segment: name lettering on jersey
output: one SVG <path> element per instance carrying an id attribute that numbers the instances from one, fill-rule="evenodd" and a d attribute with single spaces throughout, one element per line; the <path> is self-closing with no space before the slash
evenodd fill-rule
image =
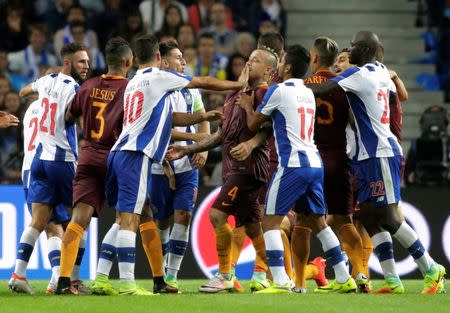
<path id="1" fill-rule="evenodd" d="M 141 88 L 150 86 L 150 81 L 148 80 L 142 80 L 140 81 L 136 84 L 130 85 L 129 83 L 127 89 L 136 90 L 134 89 L 139 89 Z"/>
<path id="2" fill-rule="evenodd" d="M 319 84 L 327 81 L 328 79 L 327 77 L 321 76 L 312 76 L 308 78 L 307 78 L 304 83 L 307 84 Z"/>
<path id="3" fill-rule="evenodd" d="M 389 87 L 388 82 L 384 81 L 381 81 L 380 84 L 380 88 L 388 88 Z"/>
<path id="4" fill-rule="evenodd" d="M 45 87 L 45 93 L 50 97 L 54 98 L 58 98 L 59 96 L 58 92 L 49 88 L 50 87 Z"/>
<path id="5" fill-rule="evenodd" d="M 116 93 L 116 91 L 106 90 L 98 88 L 93 88 L 91 92 L 90 97 L 99 100 L 101 100 L 109 102 L 109 101 L 113 100 Z"/>
<path id="6" fill-rule="evenodd" d="M 315 102 L 311 99 L 307 97 L 297 96 L 297 102 L 308 103 L 313 103 Z"/>

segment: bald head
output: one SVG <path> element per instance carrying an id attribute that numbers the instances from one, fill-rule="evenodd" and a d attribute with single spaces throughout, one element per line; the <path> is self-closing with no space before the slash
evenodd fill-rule
<path id="1" fill-rule="evenodd" d="M 361 66 L 367 63 L 371 63 L 375 62 L 376 56 L 380 46 L 380 41 L 377 35 L 370 31 L 359 31 L 355 36 L 351 42 L 350 52 L 349 53 L 350 63 L 355 64 Z"/>
<path id="2" fill-rule="evenodd" d="M 257 82 L 263 80 L 267 81 L 276 70 L 278 62 L 278 60 L 274 52 L 266 49 L 257 49 L 252 52 L 247 63 L 249 70 L 249 81 Z"/>

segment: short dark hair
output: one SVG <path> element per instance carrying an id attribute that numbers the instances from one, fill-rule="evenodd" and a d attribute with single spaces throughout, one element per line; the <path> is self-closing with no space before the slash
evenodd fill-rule
<path id="1" fill-rule="evenodd" d="M 348 48 L 343 48 L 339 53 L 339 54 L 344 53 L 349 53 L 350 51 L 350 49 Z"/>
<path id="2" fill-rule="evenodd" d="M 315 39 L 314 43 L 314 47 L 318 53 L 319 55 L 319 61 L 320 65 L 327 67 L 329 67 L 333 65 L 336 59 L 339 50 L 338 45 L 333 39 L 326 37 L 319 37 Z"/>
<path id="3" fill-rule="evenodd" d="M 308 51 L 302 46 L 298 44 L 299 45 L 293 45 L 288 47 L 286 51 L 285 58 L 285 64 L 290 64 L 292 67 L 292 74 L 291 72 L 293 78 L 303 78 L 307 71 L 309 67 L 310 59 L 310 55 Z"/>
<path id="4" fill-rule="evenodd" d="M 47 37 L 47 27 L 43 24 L 31 24 L 28 28 L 28 34 L 31 35 L 33 31 L 37 31 L 43 34 L 44 34 L 45 37 Z"/>
<path id="5" fill-rule="evenodd" d="M 270 32 L 268 33 L 263 34 L 258 38 L 257 47 L 259 48 L 268 47 L 274 50 L 276 54 L 281 57 L 281 53 L 284 48 L 284 40 L 283 36 L 279 33 L 275 32 Z"/>
<path id="6" fill-rule="evenodd" d="M 213 33 L 209 32 L 203 32 L 205 33 L 201 33 L 201 35 L 199 37 L 198 42 L 200 42 L 200 40 L 206 38 L 206 39 L 210 39 L 215 40 Z"/>
<path id="7" fill-rule="evenodd" d="M 85 47 L 81 44 L 75 43 L 69 43 L 71 44 L 64 45 L 61 50 L 60 53 L 62 59 L 64 59 L 65 56 L 70 56 L 79 51 L 87 51 Z"/>
<path id="8" fill-rule="evenodd" d="M 105 51 L 105 57 L 107 65 L 112 68 L 116 69 L 121 67 L 123 59 L 128 55 L 126 54 L 132 53 L 131 48 L 128 42 L 121 37 L 115 37 L 108 40 L 106 44 Z"/>
<path id="9" fill-rule="evenodd" d="M 168 40 L 159 43 L 159 49 L 162 57 L 168 57 L 173 49 L 179 49 L 178 43 L 174 40 Z"/>
<path id="10" fill-rule="evenodd" d="M 135 54 L 139 64 L 147 63 L 153 60 L 159 51 L 159 45 L 156 36 L 150 34 L 140 36 L 135 40 L 134 44 L 134 48 Z"/>
<path id="11" fill-rule="evenodd" d="M 73 11 L 73 9 L 82 11 L 83 14 L 86 18 L 87 16 L 86 9 L 82 6 L 76 3 L 72 5 L 68 8 L 67 13 L 69 13 L 72 9 Z"/>

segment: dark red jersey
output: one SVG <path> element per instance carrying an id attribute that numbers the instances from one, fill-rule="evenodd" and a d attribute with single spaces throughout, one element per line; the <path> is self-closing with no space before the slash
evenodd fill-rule
<path id="1" fill-rule="evenodd" d="M 316 98 L 316 107 L 317 105 L 314 139 L 319 151 L 337 151 L 346 153 L 346 136 L 345 129 L 348 123 L 349 107 L 345 92 L 342 91 L 328 95 L 324 97 Z M 319 71 L 304 81 L 305 85 L 312 84 L 320 84 L 337 75 L 329 71 Z"/>
<path id="2" fill-rule="evenodd" d="M 223 177 L 230 175 L 250 175 L 261 181 L 267 183 L 269 176 L 269 149 L 267 143 L 253 150 L 252 154 L 245 161 L 237 161 L 231 156 L 230 151 L 233 147 L 254 137 L 256 133 L 249 130 L 247 126 L 247 122 L 245 110 L 239 107 L 235 102 L 238 96 L 245 91 L 239 90 L 229 95 L 226 100 L 224 107 L 224 118 L 221 124 L 223 152 L 222 150 L 222 157 Z M 255 90 L 254 99 L 254 109 L 261 102 L 268 87 L 265 86 L 254 89 L 248 89 L 244 92 L 249 93 Z"/>
<path id="3" fill-rule="evenodd" d="M 390 128 L 391 132 L 395 135 L 401 145 L 402 137 L 402 105 L 397 95 L 396 97 L 396 101 L 394 104 L 390 104 Z"/>
<path id="4" fill-rule="evenodd" d="M 122 130 L 123 116 L 123 96 L 128 80 L 121 76 L 102 75 L 102 76 L 92 78 L 84 82 L 70 104 L 68 109 L 74 117 L 83 116 L 83 128 L 85 144 L 80 155 L 79 163 L 103 166 L 106 166 L 106 159 L 110 150 L 115 143 Z"/>

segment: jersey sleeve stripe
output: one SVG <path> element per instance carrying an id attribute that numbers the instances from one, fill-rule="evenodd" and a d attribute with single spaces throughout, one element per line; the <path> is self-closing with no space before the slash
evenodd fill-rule
<path id="1" fill-rule="evenodd" d="M 189 81 L 193 80 L 192 79 L 192 76 L 180 73 L 170 70 L 162 70 L 169 73 L 170 73 L 179 77 L 184 78 Z"/>
<path id="2" fill-rule="evenodd" d="M 352 110 L 355 116 L 361 117 L 355 120 L 358 125 L 359 136 L 361 137 L 364 147 L 369 155 L 370 156 L 375 156 L 377 151 L 378 143 L 378 137 L 372 125 L 364 104 L 362 100 L 355 94 L 347 91 L 347 97 Z"/>
<path id="3" fill-rule="evenodd" d="M 257 112 L 261 112 L 270 99 L 270 98 L 275 91 L 278 87 L 278 85 L 274 85 L 270 87 L 265 94 L 263 99 L 261 103 L 258 105 L 256 110 Z"/>
<path id="4" fill-rule="evenodd" d="M 356 73 L 361 70 L 357 67 L 353 67 L 349 68 L 340 75 L 336 77 L 329 79 L 336 82 L 338 82 L 337 83 L 342 80 Z"/>
<path id="5" fill-rule="evenodd" d="M 274 122 L 274 128 L 278 149 L 280 161 L 280 165 L 284 167 L 288 166 L 290 155 L 291 155 L 292 147 L 289 140 L 287 130 L 286 120 L 281 111 L 275 110 L 272 115 Z"/>

